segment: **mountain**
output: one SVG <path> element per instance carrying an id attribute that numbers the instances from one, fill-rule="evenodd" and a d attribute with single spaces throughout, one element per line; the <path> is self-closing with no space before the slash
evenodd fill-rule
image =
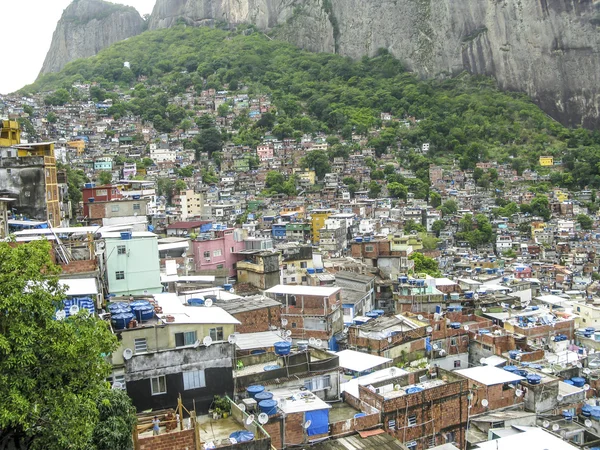
<path id="1" fill-rule="evenodd" d="M 46 56 L 40 75 L 52 72 L 59 72 L 70 60 L 96 55 L 101 49 L 140 33 L 145 29 L 145 23 L 135 8 L 111 3 L 100 0 L 74 0 L 64 11 L 54 32 L 50 48 Z"/>
<path id="2" fill-rule="evenodd" d="M 334 52 L 354 58 L 376 54 L 381 47 L 387 49 L 413 71 L 426 78 L 444 77 L 465 71 L 493 76 L 502 89 L 526 92 L 546 112 L 564 124 L 599 128 L 600 113 L 600 2 L 596 0 L 359 0 L 157 0 L 149 24 L 150 29 L 170 27 L 179 20 L 195 25 L 212 24 L 216 22 L 252 23 L 263 30 L 272 30 L 273 34 L 311 51 Z"/>

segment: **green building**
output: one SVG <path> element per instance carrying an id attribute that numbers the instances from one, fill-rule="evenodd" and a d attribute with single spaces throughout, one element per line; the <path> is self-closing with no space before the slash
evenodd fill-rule
<path id="1" fill-rule="evenodd" d="M 103 233 L 104 245 L 103 259 L 105 272 L 105 279 L 108 284 L 108 292 L 117 296 L 162 293 L 162 286 L 160 280 L 160 268 L 157 235 L 150 232 L 112 232 L 110 233 Z"/>

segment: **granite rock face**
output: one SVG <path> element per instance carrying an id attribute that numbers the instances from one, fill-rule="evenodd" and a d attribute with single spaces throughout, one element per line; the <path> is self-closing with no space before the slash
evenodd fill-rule
<path id="1" fill-rule="evenodd" d="M 135 8 L 111 3 L 100 0 L 74 0 L 64 11 L 54 32 L 50 48 L 47 54 L 40 75 L 59 71 L 69 62 L 76 59 L 95 55 L 101 50 L 110 45 L 141 33 L 145 28 L 146 24 Z"/>
<path id="2" fill-rule="evenodd" d="M 408 68 L 424 77 L 442 77 L 465 71 L 494 76 L 502 89 L 525 92 L 549 114 L 564 124 L 600 128 L 600 0 L 157 0 L 149 24 L 150 29 L 170 27 L 180 19 L 191 25 L 211 25 L 216 22 L 251 23 L 264 30 L 271 30 L 279 37 L 312 51 L 334 52 L 355 58 L 373 54 L 384 47 L 405 63 Z"/>

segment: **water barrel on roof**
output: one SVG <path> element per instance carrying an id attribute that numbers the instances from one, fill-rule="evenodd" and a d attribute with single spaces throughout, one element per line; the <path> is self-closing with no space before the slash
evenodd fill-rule
<path id="1" fill-rule="evenodd" d="M 377 312 L 372 311 L 365 313 L 366 317 L 372 318 L 376 318 L 380 316 L 376 313 Z"/>
<path id="2" fill-rule="evenodd" d="M 277 414 L 277 401 L 275 400 L 271 399 L 269 400 L 264 400 L 259 402 L 258 405 L 261 411 L 265 413 L 270 416 L 276 414 Z"/>
<path id="3" fill-rule="evenodd" d="M 284 356 L 289 354 L 291 349 L 291 343 L 284 341 L 280 341 L 282 342 L 278 342 L 274 343 L 274 349 L 276 354 L 280 356 Z"/>
<path id="4" fill-rule="evenodd" d="M 129 303 L 127 302 L 112 302 L 108 303 L 108 309 L 111 314 L 116 314 L 124 312 L 131 312 L 131 308 Z"/>
<path id="5" fill-rule="evenodd" d="M 131 308 L 138 321 L 146 321 L 152 319 L 154 316 L 154 306 L 147 300 L 138 300 L 131 303 Z"/>
<path id="6" fill-rule="evenodd" d="M 307 273 L 309 274 L 313 274 L 315 273 L 315 269 L 313 268 L 307 268 Z"/>
<path id="7" fill-rule="evenodd" d="M 572 381 L 574 386 L 577 387 L 583 387 L 585 384 L 585 379 L 581 377 L 575 377 L 571 378 L 571 382 Z"/>
<path id="8" fill-rule="evenodd" d="M 111 320 L 112 325 L 115 330 L 119 330 L 126 329 L 129 324 L 135 317 L 132 312 L 124 312 L 112 315 Z"/>
<path id="9" fill-rule="evenodd" d="M 254 398 L 259 393 L 264 391 L 265 389 L 265 387 L 261 385 L 250 385 L 246 390 L 247 392 L 249 397 Z"/>
<path id="10" fill-rule="evenodd" d="M 406 392 L 406 394 L 412 394 L 420 392 L 424 390 L 422 387 L 418 386 L 411 386 L 413 387 L 409 387 L 405 390 Z"/>
<path id="11" fill-rule="evenodd" d="M 374 310 L 372 310 L 372 312 L 377 314 L 378 316 L 382 316 L 386 313 L 385 312 L 384 310 L 376 309 Z"/>
<path id="12" fill-rule="evenodd" d="M 265 400 L 269 400 L 273 398 L 273 394 L 272 393 L 267 391 L 263 391 L 255 395 L 254 399 L 258 402 Z"/>
<path id="13" fill-rule="evenodd" d="M 205 301 L 203 298 L 199 298 L 199 297 L 197 298 L 191 298 L 187 300 L 187 304 L 191 306 L 204 306 Z"/>

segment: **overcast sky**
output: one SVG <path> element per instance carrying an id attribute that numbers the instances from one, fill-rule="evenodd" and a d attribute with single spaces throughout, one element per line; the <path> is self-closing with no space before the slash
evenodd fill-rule
<path id="1" fill-rule="evenodd" d="M 10 7 L 3 9 L 1 14 L 2 18 L 0 28 L 0 44 L 3 48 L 0 66 L 0 93 L 5 94 L 13 92 L 34 81 L 39 73 L 46 55 L 49 49 L 54 29 L 64 10 L 72 0 L 15 0 L 10 2 Z M 151 13 L 155 0 L 121 0 L 112 2 L 134 6 L 142 15 Z"/>

